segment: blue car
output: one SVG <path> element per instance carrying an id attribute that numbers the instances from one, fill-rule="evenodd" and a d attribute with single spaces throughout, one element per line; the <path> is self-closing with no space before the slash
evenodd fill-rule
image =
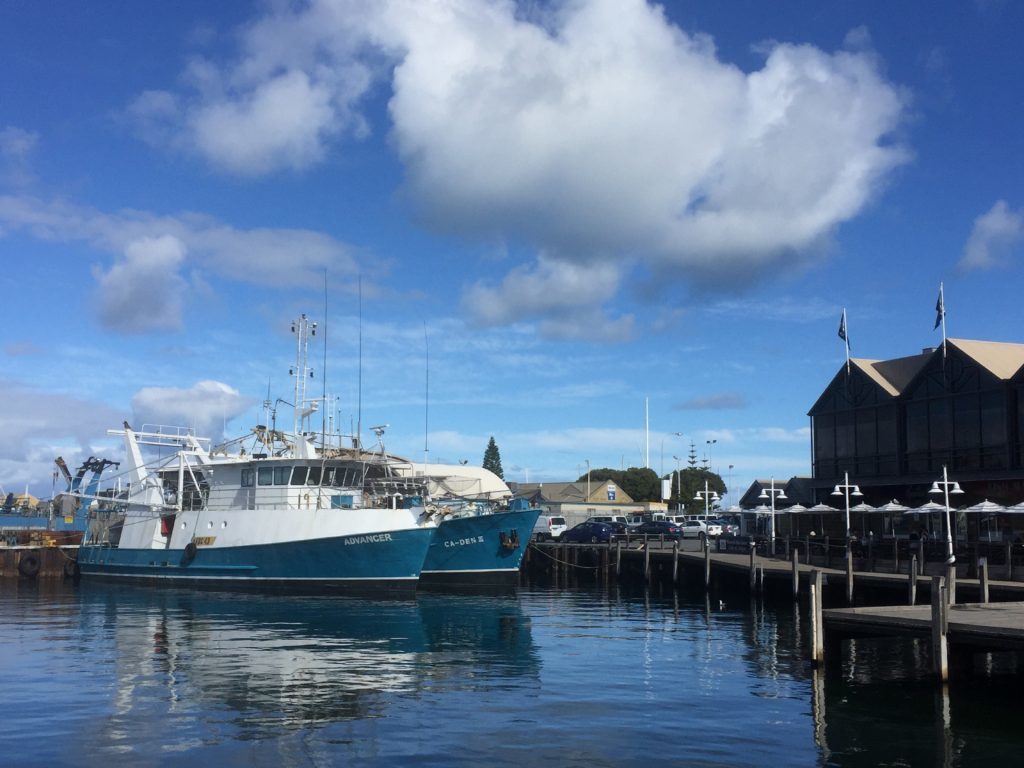
<path id="1" fill-rule="evenodd" d="M 683 537 L 682 529 L 674 522 L 662 520 L 656 521 L 648 521 L 634 528 L 632 532 L 649 536 L 663 536 L 667 539 L 678 539 Z"/>
<path id="2" fill-rule="evenodd" d="M 560 542 L 590 543 L 609 542 L 615 532 L 611 524 L 592 522 L 583 522 L 562 533 L 559 539 Z"/>

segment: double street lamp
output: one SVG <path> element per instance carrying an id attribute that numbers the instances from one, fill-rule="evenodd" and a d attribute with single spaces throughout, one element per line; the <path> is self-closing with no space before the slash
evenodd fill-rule
<path id="1" fill-rule="evenodd" d="M 771 555 L 774 556 L 775 527 L 776 499 L 782 500 L 787 498 L 782 488 L 776 488 L 774 482 L 774 478 L 771 478 L 771 483 L 769 488 L 763 488 L 758 497 L 760 499 L 770 499 L 770 503 L 771 515 L 769 531 L 770 549 Z"/>
<path id="2" fill-rule="evenodd" d="M 948 479 L 947 466 L 944 464 L 942 480 L 938 480 L 933 483 L 929 493 L 933 494 L 944 493 L 946 534 L 947 556 L 947 564 L 951 565 L 955 564 L 955 556 L 953 548 L 953 544 L 951 524 L 951 510 L 949 498 L 949 494 L 963 494 L 964 492 L 960 487 L 959 483 Z"/>
<path id="3" fill-rule="evenodd" d="M 857 485 L 851 485 L 849 482 L 848 472 L 844 472 L 844 483 L 836 485 L 831 495 L 836 496 L 845 496 L 845 526 L 846 544 L 847 552 L 849 552 L 851 535 L 850 530 L 850 496 L 860 497 L 864 496 Z"/>
<path id="4" fill-rule="evenodd" d="M 699 501 L 703 500 L 705 508 L 705 517 L 707 517 L 709 513 L 709 503 L 720 499 L 716 491 L 709 489 L 708 479 L 705 479 L 704 484 L 704 491 L 697 491 L 694 497 L 694 500 Z"/>

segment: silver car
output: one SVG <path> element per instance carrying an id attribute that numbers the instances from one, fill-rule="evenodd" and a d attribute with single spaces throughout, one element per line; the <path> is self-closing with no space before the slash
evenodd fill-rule
<path id="1" fill-rule="evenodd" d="M 689 520 L 679 525 L 683 538 L 695 538 L 703 540 L 709 538 L 721 536 L 723 532 L 722 526 L 714 521 Z"/>

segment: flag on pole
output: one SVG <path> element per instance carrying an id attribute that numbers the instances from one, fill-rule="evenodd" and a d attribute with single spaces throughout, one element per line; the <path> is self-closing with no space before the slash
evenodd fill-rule
<path id="1" fill-rule="evenodd" d="M 850 369 L 850 343 L 847 328 L 846 311 L 844 307 L 838 332 L 838 336 L 845 342 L 846 362 L 847 373 L 849 377 Z"/>
<path id="2" fill-rule="evenodd" d="M 936 305 L 936 318 L 933 330 L 938 329 L 943 322 L 945 317 L 944 299 L 943 292 L 943 286 L 940 282 L 940 288 Z"/>

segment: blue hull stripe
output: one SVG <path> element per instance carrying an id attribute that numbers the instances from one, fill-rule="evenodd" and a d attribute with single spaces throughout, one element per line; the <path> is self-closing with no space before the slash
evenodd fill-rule
<path id="1" fill-rule="evenodd" d="M 540 512 L 539 508 L 446 520 L 435 529 L 423 568 L 422 577 L 446 574 L 479 574 L 498 573 L 517 574 Z M 515 531 L 519 544 L 513 549 L 502 546 L 501 535 L 510 536 Z"/>
<path id="2" fill-rule="evenodd" d="M 276 583 L 416 582 L 433 532 L 429 529 L 412 529 L 375 534 L 382 541 L 369 541 L 366 535 L 234 547 L 212 548 L 199 547 L 193 561 L 182 565 L 182 550 L 143 549 L 122 549 L 85 545 L 79 550 L 79 567 L 82 575 L 192 582 L 200 581 Z"/>

